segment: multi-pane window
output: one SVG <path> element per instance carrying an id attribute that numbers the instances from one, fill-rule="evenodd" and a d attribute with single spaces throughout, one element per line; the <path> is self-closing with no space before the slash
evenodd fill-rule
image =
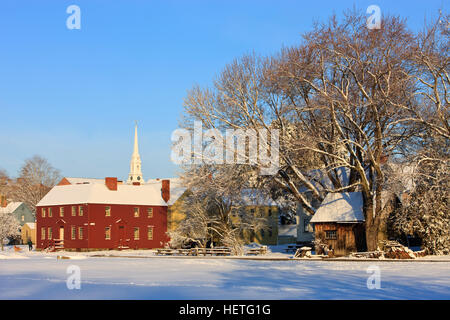
<path id="1" fill-rule="evenodd" d="M 336 240 L 337 238 L 337 231 L 335 230 L 327 230 L 329 231 L 325 231 L 326 235 L 326 239 L 331 240 Z"/>
<path id="2" fill-rule="evenodd" d="M 148 240 L 153 240 L 153 226 L 148 226 Z"/>
<path id="3" fill-rule="evenodd" d="M 135 227 L 134 230 L 134 240 L 139 240 L 139 227 Z"/>
<path id="4" fill-rule="evenodd" d="M 110 240 L 111 238 L 111 229 L 110 227 L 106 227 L 105 230 L 105 240 Z"/>
<path id="5" fill-rule="evenodd" d="M 76 216 L 76 206 L 72 206 L 71 209 L 71 214 L 72 216 Z"/>
<path id="6" fill-rule="evenodd" d="M 84 214 L 84 207 L 83 206 L 79 206 L 79 216 L 83 216 Z"/>
<path id="7" fill-rule="evenodd" d="M 153 216 L 153 208 L 148 208 L 147 210 L 147 214 L 148 218 L 152 218 Z"/>
<path id="8" fill-rule="evenodd" d="M 60 207 L 60 217 L 64 217 L 64 207 Z"/>
<path id="9" fill-rule="evenodd" d="M 135 207 L 134 210 L 134 217 L 139 217 L 139 208 Z"/>
<path id="10" fill-rule="evenodd" d="M 111 208 L 110 206 L 106 206 L 105 209 L 105 216 L 109 216 L 107 217 L 111 216 Z"/>
<path id="11" fill-rule="evenodd" d="M 83 227 L 79 227 L 78 232 L 78 237 L 81 241 L 83 239 L 84 235 L 84 229 Z"/>
<path id="12" fill-rule="evenodd" d="M 71 239 L 74 240 L 76 239 L 76 228 L 77 227 L 73 226 L 71 228 Z"/>
<path id="13" fill-rule="evenodd" d="M 52 217 L 52 208 L 49 208 L 48 213 L 48 217 Z"/>
<path id="14" fill-rule="evenodd" d="M 46 216 L 46 209 L 44 208 L 42 208 L 41 214 L 44 219 Z"/>
<path id="15" fill-rule="evenodd" d="M 42 227 L 41 230 L 41 239 L 44 240 L 45 238 L 46 232 L 45 227 Z"/>
<path id="16" fill-rule="evenodd" d="M 25 218 L 23 214 L 21 217 L 21 221 L 24 222 L 25 219 L 23 218 Z"/>
<path id="17" fill-rule="evenodd" d="M 52 228 L 50 227 L 48 227 L 48 239 L 51 240 L 52 238 Z"/>

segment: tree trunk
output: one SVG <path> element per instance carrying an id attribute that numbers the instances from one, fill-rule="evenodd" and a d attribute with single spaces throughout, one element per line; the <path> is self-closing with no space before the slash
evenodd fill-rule
<path id="1" fill-rule="evenodd" d="M 378 229 L 373 222 L 371 226 L 366 225 L 366 237 L 367 251 L 376 251 L 378 246 Z"/>
<path id="2" fill-rule="evenodd" d="M 367 251 L 376 251 L 378 247 L 378 234 L 380 222 L 380 212 L 376 212 L 375 215 L 373 214 L 374 210 L 373 208 L 374 204 L 371 199 L 367 199 L 365 209 L 365 231 L 366 239 Z"/>

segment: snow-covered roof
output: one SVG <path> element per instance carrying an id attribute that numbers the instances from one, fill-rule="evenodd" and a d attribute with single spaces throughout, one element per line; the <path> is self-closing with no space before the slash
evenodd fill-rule
<path id="1" fill-rule="evenodd" d="M 66 177 L 65 179 L 69 181 L 72 184 L 82 184 L 86 183 L 95 184 L 103 184 L 105 183 L 105 179 L 87 178 L 82 178 Z"/>
<path id="2" fill-rule="evenodd" d="M 168 203 L 167 203 L 169 206 L 174 204 L 185 192 L 188 189 L 182 184 L 182 180 L 179 178 L 166 178 L 164 179 L 149 179 L 146 184 L 149 185 L 158 185 L 160 189 L 161 187 L 161 181 L 164 180 L 169 180 L 170 182 L 170 197 Z"/>
<path id="3" fill-rule="evenodd" d="M 9 202 L 6 207 L 0 207 L 0 213 L 14 213 L 14 211 L 24 202 Z"/>
<path id="4" fill-rule="evenodd" d="M 28 222 L 23 225 L 27 225 L 30 229 L 35 229 L 36 227 L 36 223 L 35 223 Z"/>
<path id="5" fill-rule="evenodd" d="M 390 174 L 395 175 L 398 180 L 400 181 L 401 185 L 401 189 L 398 193 L 399 195 L 405 192 L 409 192 L 413 191 L 415 187 L 414 178 L 416 174 L 416 169 L 417 171 L 416 165 L 412 164 L 403 164 L 392 162 L 390 162 L 387 164 L 392 171 Z"/>
<path id="6" fill-rule="evenodd" d="M 136 186 L 132 185 L 122 184 L 117 184 L 117 191 L 109 190 L 104 183 L 94 183 L 90 184 L 80 184 L 59 186 L 55 186 L 37 205 L 38 206 L 66 205 L 73 204 L 83 204 L 87 203 L 96 204 L 112 204 L 135 205 L 150 205 L 165 206 L 168 204 L 162 199 L 161 192 L 161 184 L 148 184 Z"/>
<path id="7" fill-rule="evenodd" d="M 326 196 L 321 205 L 314 215 L 311 220 L 312 223 L 325 222 L 338 222 L 342 223 L 357 222 L 364 222 L 363 203 L 362 192 L 348 192 L 346 193 L 330 193 Z"/>
<path id="8" fill-rule="evenodd" d="M 278 235 L 281 236 L 293 236 L 297 237 L 297 224 L 288 224 L 284 225 L 279 225 L 278 228 Z"/>

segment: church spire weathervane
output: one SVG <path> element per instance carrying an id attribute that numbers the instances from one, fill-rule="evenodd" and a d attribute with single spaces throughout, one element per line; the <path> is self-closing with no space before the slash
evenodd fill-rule
<path id="1" fill-rule="evenodd" d="M 137 125 L 137 121 L 135 121 L 135 128 L 134 147 L 133 152 L 130 163 L 130 171 L 127 183 L 131 184 L 134 182 L 144 183 L 142 176 L 141 165 L 141 161 L 139 153 L 138 140 Z"/>

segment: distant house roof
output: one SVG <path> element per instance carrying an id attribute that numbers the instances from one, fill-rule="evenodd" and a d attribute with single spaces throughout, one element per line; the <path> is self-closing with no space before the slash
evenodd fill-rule
<path id="1" fill-rule="evenodd" d="M 406 192 L 411 192 L 415 189 L 415 185 L 414 178 L 416 176 L 417 164 L 404 164 L 392 162 L 388 162 L 387 165 L 391 171 L 389 174 L 395 177 L 400 183 L 397 190 L 394 190 L 398 196 Z"/>
<path id="2" fill-rule="evenodd" d="M 347 193 L 329 193 L 325 198 L 319 208 L 314 215 L 311 220 L 312 223 L 329 222 L 348 223 L 355 222 L 364 222 L 363 203 L 362 192 L 349 192 Z"/>
<path id="3" fill-rule="evenodd" d="M 26 225 L 31 229 L 35 229 L 36 227 L 36 223 L 32 223 L 28 222 L 23 225 L 25 226 Z"/>
<path id="4" fill-rule="evenodd" d="M 278 235 L 281 236 L 292 236 L 297 237 L 297 224 L 291 224 L 287 225 L 279 225 L 278 228 Z"/>
<path id="5" fill-rule="evenodd" d="M 0 207 L 0 213 L 14 213 L 21 204 L 23 204 L 23 202 L 9 202 L 6 207 Z"/>
<path id="6" fill-rule="evenodd" d="M 168 202 L 167 205 L 172 205 L 185 193 L 187 189 L 183 184 L 181 179 L 179 178 L 166 178 L 164 179 L 150 179 L 145 183 L 148 185 L 155 185 L 159 186 L 160 189 L 161 187 L 161 181 L 164 180 L 169 180 L 170 182 L 170 197 Z"/>
<path id="7" fill-rule="evenodd" d="M 104 183 L 90 183 L 86 184 L 80 184 L 56 186 L 50 190 L 47 194 L 37 205 L 38 206 L 66 205 L 73 204 L 83 204 L 87 203 L 94 204 L 112 204 L 135 205 L 146 205 L 167 206 L 167 203 L 162 199 L 161 190 L 161 185 L 157 184 L 141 185 L 137 186 L 125 184 L 118 184 L 115 191 L 109 190 Z"/>

